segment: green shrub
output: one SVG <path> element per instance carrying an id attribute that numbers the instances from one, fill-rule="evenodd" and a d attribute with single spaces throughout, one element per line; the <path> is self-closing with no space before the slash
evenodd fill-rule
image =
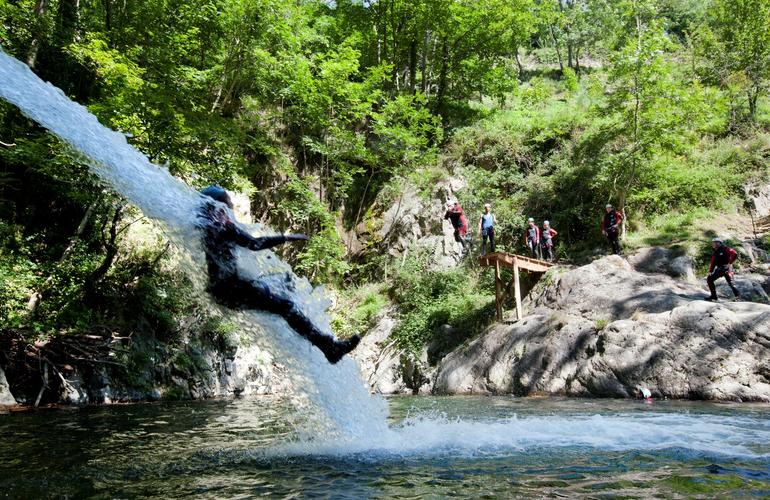
<path id="1" fill-rule="evenodd" d="M 428 270 L 420 257 L 408 259 L 394 277 L 391 298 L 398 307 L 398 323 L 394 331 L 393 337 L 398 345 L 411 351 L 417 353 L 435 337 L 441 324 L 450 324 L 468 337 L 475 335 L 490 321 L 494 314 L 494 295 L 481 287 L 478 274 L 464 267 L 447 270 Z"/>

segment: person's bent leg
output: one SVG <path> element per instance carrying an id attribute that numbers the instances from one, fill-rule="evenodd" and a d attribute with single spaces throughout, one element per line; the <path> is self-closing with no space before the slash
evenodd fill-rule
<path id="1" fill-rule="evenodd" d="M 717 298 L 717 294 L 716 290 L 715 283 L 714 284 L 715 279 L 713 274 L 709 274 L 706 279 L 708 287 L 710 291 L 710 295 L 709 300 L 716 300 Z"/>
<path id="2" fill-rule="evenodd" d="M 741 298 L 741 295 L 739 291 L 734 285 L 730 272 L 725 272 L 724 275 L 725 278 L 735 297 L 736 298 Z"/>
<path id="3" fill-rule="evenodd" d="M 240 293 L 240 306 L 246 308 L 268 312 L 281 316 L 295 332 L 304 337 L 320 350 L 322 351 L 330 363 L 336 363 L 346 354 L 354 349 L 360 340 L 357 335 L 345 341 L 340 341 L 318 329 L 314 323 L 306 316 L 302 312 L 292 300 L 273 293 L 267 284 L 256 280 L 248 282 L 238 280 L 232 283 L 231 293 Z"/>

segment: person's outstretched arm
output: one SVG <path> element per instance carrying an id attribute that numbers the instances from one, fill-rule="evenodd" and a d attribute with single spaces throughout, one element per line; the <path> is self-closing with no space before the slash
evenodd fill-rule
<path id="1" fill-rule="evenodd" d="M 309 239 L 306 235 L 301 234 L 276 235 L 272 236 L 254 237 L 234 225 L 236 234 L 235 242 L 239 245 L 255 251 L 267 249 L 275 247 L 290 241 L 305 241 Z"/>

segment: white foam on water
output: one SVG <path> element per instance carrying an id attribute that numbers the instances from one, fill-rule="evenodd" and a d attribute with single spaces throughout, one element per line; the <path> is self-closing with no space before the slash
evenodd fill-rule
<path id="1" fill-rule="evenodd" d="M 770 458 L 770 421 L 757 418 L 678 413 L 624 413 L 609 415 L 551 415 L 472 420 L 468 419 L 449 419 L 433 412 L 409 418 L 385 432 L 364 440 L 357 438 L 295 443 L 272 448 L 266 452 L 267 456 L 281 457 L 294 456 L 323 456 L 342 457 L 351 455 L 380 458 L 418 456 L 457 456 L 464 457 L 491 456 L 530 451 L 541 448 L 559 448 L 574 447 L 615 451 L 681 449 L 712 455 L 721 455 L 752 458 Z"/>
<path id="2" fill-rule="evenodd" d="M 193 277 L 207 275 L 200 231 L 196 228 L 196 215 L 202 199 L 196 191 L 170 174 L 168 170 L 151 163 L 145 156 L 128 144 L 124 135 L 106 128 L 85 108 L 67 98 L 61 90 L 41 80 L 25 65 L 0 50 L 0 96 L 18 107 L 24 114 L 52 132 L 87 158 L 91 170 L 114 189 L 162 226 L 175 244 L 184 249 L 190 260 L 188 264 Z M 304 402 L 323 411 L 316 419 L 317 427 L 307 430 L 308 438 L 319 434 L 359 437 L 376 434 L 386 430 L 387 406 L 383 399 L 370 396 L 354 361 L 347 358 L 335 365 L 330 365 L 318 350 L 290 329 L 282 319 L 268 314 L 249 312 L 235 314 L 242 333 L 254 333 L 255 341 L 273 354 L 277 361 L 289 367 L 294 389 Z M 284 289 L 311 320 L 328 334 L 332 334 L 327 310 L 329 305 L 322 288 L 314 288 L 307 280 L 296 277 L 290 267 L 270 251 L 251 252 L 241 251 L 239 255 L 239 274 L 246 279 L 268 276 L 274 289 Z M 264 227 L 254 225 L 249 227 L 252 233 L 267 233 Z"/>

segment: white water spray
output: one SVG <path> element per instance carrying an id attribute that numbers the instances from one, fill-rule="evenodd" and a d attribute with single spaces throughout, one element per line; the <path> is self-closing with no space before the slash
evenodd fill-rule
<path id="1" fill-rule="evenodd" d="M 0 50 L 0 96 L 16 106 L 27 116 L 49 130 L 88 158 L 91 170 L 149 217 L 160 223 L 175 243 L 184 248 L 192 259 L 193 272 L 202 275 L 206 274 L 200 232 L 195 226 L 195 217 L 202 198 L 196 191 L 169 173 L 167 169 L 154 165 L 142 154 L 128 144 L 124 135 L 104 127 L 83 107 L 69 100 L 61 90 L 41 80 L 25 65 Z M 316 348 L 291 330 L 282 319 L 266 314 L 249 312 L 236 314 L 238 323 L 244 330 L 253 331 L 256 322 L 264 333 L 255 339 L 289 368 L 297 393 L 306 397 L 316 407 L 322 410 L 320 421 L 325 428 L 314 431 L 352 437 L 373 436 L 386 431 L 387 405 L 381 398 L 370 396 L 352 359 L 346 358 L 335 365 L 330 365 Z M 240 275 L 255 278 L 270 274 L 273 286 L 287 290 L 305 313 L 321 328 L 332 334 L 326 310 L 329 306 L 322 289 L 314 289 L 307 280 L 297 278 L 289 267 L 269 251 L 241 252 L 239 258 Z"/>

